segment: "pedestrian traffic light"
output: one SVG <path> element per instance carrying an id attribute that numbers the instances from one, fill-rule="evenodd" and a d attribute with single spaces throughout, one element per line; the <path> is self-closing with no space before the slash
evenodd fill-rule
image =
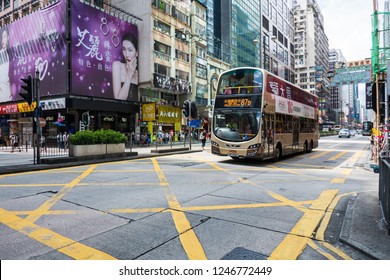
<path id="1" fill-rule="evenodd" d="M 190 102 L 189 100 L 185 100 L 183 104 L 182 112 L 186 119 L 187 118 L 190 116 Z"/>
<path id="2" fill-rule="evenodd" d="M 197 117 L 197 108 L 196 103 L 195 101 L 191 101 L 191 106 L 190 104 L 191 108 L 190 113 L 192 119 L 196 119 Z"/>
<path id="3" fill-rule="evenodd" d="M 88 126 L 89 125 L 89 121 L 90 119 L 89 114 L 88 112 L 84 112 L 82 115 L 82 121 L 85 126 Z"/>
<path id="4" fill-rule="evenodd" d="M 25 92 L 20 92 L 19 95 L 28 102 L 29 105 L 31 105 L 33 101 L 33 92 L 34 92 L 33 88 L 34 82 L 33 84 L 33 79 L 31 75 L 29 75 L 25 78 L 20 79 L 25 83 L 25 84 L 20 87 L 25 90 L 27 91 Z"/>

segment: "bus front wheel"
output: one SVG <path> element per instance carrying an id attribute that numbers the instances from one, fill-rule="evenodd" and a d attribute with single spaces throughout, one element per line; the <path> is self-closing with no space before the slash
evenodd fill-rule
<path id="1" fill-rule="evenodd" d="M 273 161 L 275 162 L 279 160 L 281 158 L 282 154 L 282 150 L 280 144 L 278 144 L 275 148 L 274 152 L 274 156 Z"/>

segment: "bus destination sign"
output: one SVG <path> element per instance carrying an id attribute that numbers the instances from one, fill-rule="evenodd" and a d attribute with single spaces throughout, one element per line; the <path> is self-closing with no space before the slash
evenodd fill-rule
<path id="1" fill-rule="evenodd" d="M 243 97 L 241 98 L 237 97 L 232 97 L 220 98 L 216 99 L 216 107 L 219 108 L 260 108 L 261 100 L 261 96 L 253 96 L 249 97 Z"/>
<path id="2" fill-rule="evenodd" d="M 228 99 L 225 99 L 224 102 L 224 107 L 251 107 L 252 103 L 252 101 L 248 98 L 232 98 Z"/>

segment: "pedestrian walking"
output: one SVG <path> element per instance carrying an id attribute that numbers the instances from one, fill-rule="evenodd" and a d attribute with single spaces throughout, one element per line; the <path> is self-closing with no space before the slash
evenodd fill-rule
<path id="1" fill-rule="evenodd" d="M 206 141 L 207 139 L 206 135 L 206 131 L 204 130 L 202 130 L 200 135 L 200 139 L 202 144 L 202 150 L 205 150 Z"/>
<path id="2" fill-rule="evenodd" d="M 12 149 L 11 147 L 11 152 L 14 152 L 15 148 L 18 148 L 19 150 L 19 152 L 21 152 L 21 148 L 19 146 L 19 137 L 16 133 L 12 133 L 10 137 L 11 145 Z"/>
<path id="3" fill-rule="evenodd" d="M 63 137 L 62 135 L 63 148 L 66 149 L 68 148 L 68 144 L 69 136 L 67 132 L 64 132 Z"/>
<path id="4" fill-rule="evenodd" d="M 41 150 L 43 153 L 43 151 L 47 152 L 46 140 L 45 136 L 41 135 L 40 140 L 40 144 Z"/>

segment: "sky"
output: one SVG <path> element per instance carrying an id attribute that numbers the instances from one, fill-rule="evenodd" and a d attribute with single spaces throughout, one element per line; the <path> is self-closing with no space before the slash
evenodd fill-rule
<path id="1" fill-rule="evenodd" d="M 371 35 L 371 16 L 373 13 L 373 0 L 317 0 L 324 18 L 324 22 L 325 34 L 327 35 L 330 49 L 340 49 L 347 61 L 359 60 L 371 57 L 371 50 L 372 46 Z"/>

